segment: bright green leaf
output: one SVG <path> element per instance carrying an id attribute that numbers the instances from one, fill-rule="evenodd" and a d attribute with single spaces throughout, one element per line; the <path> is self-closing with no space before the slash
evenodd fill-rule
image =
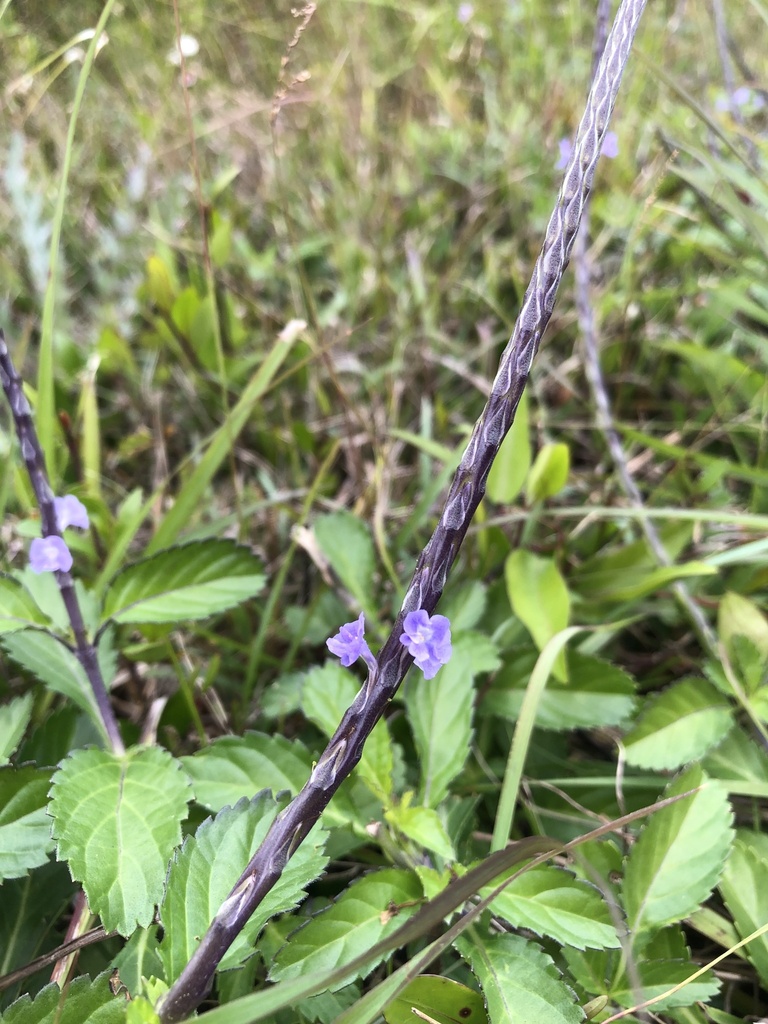
<path id="1" fill-rule="evenodd" d="M 167 865 L 172 849 L 181 842 L 181 827 L 192 792 L 180 764 L 161 748 L 138 747 L 121 756 L 92 748 L 79 750 L 70 755 L 54 775 L 50 811 L 54 819 L 53 833 L 58 842 L 58 857 L 68 862 L 73 878 L 82 884 L 93 912 L 99 914 L 106 929 L 128 936 L 138 926 L 148 926 L 162 895 Z"/>
<path id="2" fill-rule="evenodd" d="M 516 412 L 513 424 L 503 441 L 499 451 L 495 458 L 488 477 L 487 486 L 488 497 L 493 501 L 500 504 L 510 504 L 520 492 L 530 468 L 532 455 L 530 437 L 528 404 L 528 391 L 524 390 Z"/>
<path id="3" fill-rule="evenodd" d="M 650 929 L 678 921 L 694 911 L 707 899 L 722 873 L 733 837 L 731 826 L 732 815 L 725 790 L 707 779 L 699 766 L 689 769 L 674 780 L 663 794 L 665 798 L 696 790 L 693 794 L 655 812 L 642 830 L 628 857 L 623 888 L 623 897 L 630 936 L 637 938 Z"/>
<path id="4" fill-rule="evenodd" d="M 718 631 L 720 639 L 730 653 L 732 649 L 732 641 L 735 636 L 746 636 L 753 642 L 764 659 L 768 657 L 768 621 L 758 607 L 751 601 L 739 594 L 729 591 L 721 600 L 718 611 Z"/>
<path id="5" fill-rule="evenodd" d="M 206 820 L 175 855 L 169 871 L 166 892 L 160 914 L 165 933 L 159 952 L 169 983 L 176 979 L 255 852 L 261 844 L 281 805 L 264 793 L 251 800 L 243 799 L 234 807 L 227 807 L 214 818 Z M 317 826 L 290 859 L 278 882 L 269 892 L 221 961 L 220 970 L 235 968 L 252 954 L 259 932 L 270 918 L 293 908 L 303 899 L 306 886 L 320 874 L 328 860 L 323 851 L 326 833 Z"/>
<path id="6" fill-rule="evenodd" d="M 31 692 L 10 700 L 6 705 L 0 706 L 0 766 L 5 765 L 20 743 L 31 717 L 34 704 L 34 698 Z"/>
<path id="7" fill-rule="evenodd" d="M 0 769 L 0 880 L 19 878 L 31 870 L 45 863 L 54 845 L 51 836 L 51 822 L 46 813 L 47 795 L 50 784 L 51 772 L 30 765 L 18 768 L 7 766 Z"/>
<path id="8" fill-rule="evenodd" d="M 414 1010 L 419 1010 L 424 1016 L 417 1019 L 433 1021 L 437 1024 L 487 1024 L 488 1019 L 485 1010 L 483 997 L 480 993 L 446 977 L 431 975 L 421 975 L 413 980 L 384 1011 L 383 1017 L 388 1024 L 415 1024 Z"/>
<path id="9" fill-rule="evenodd" d="M 526 494 L 527 502 L 531 504 L 542 501 L 559 493 L 566 484 L 570 468 L 570 452 L 568 446 L 563 443 L 551 443 L 543 446 L 539 452 L 531 469 L 526 485 Z"/>
<path id="10" fill-rule="evenodd" d="M 316 915 L 296 933 L 278 955 L 270 971 L 272 981 L 290 980 L 317 971 L 327 971 L 339 966 L 386 937 L 416 913 L 422 894 L 418 879 L 410 872 L 392 869 L 384 869 L 367 875 L 352 883 L 328 909 Z M 357 977 L 364 977 L 384 958 L 379 956 L 332 988 L 337 989 Z"/>
<path id="11" fill-rule="evenodd" d="M 375 556 L 373 542 L 368 527 L 357 517 L 346 511 L 340 511 L 321 516 L 314 522 L 314 534 L 320 548 L 333 570 L 361 607 L 370 613 L 371 583 L 375 567 Z"/>
<path id="12" fill-rule="evenodd" d="M 732 725 L 731 705 L 712 684 L 703 679 L 689 678 L 675 683 L 649 702 L 634 727 L 625 735 L 623 742 L 628 763 L 640 767 L 661 770 L 673 769 L 700 758 L 713 746 L 724 739 Z"/>
<path id="13" fill-rule="evenodd" d="M 9 576 L 0 574 L 0 633 L 8 633 L 34 625 L 46 625 L 50 621 L 48 616 L 44 613 L 27 590 L 17 581 Z"/>
<path id="14" fill-rule="evenodd" d="M 435 809 L 419 806 L 412 806 L 404 800 L 385 812 L 385 818 L 388 823 L 420 846 L 435 853 L 446 860 L 455 860 L 455 852 L 441 819 Z"/>
<path id="15" fill-rule="evenodd" d="M 0 1016 L 0 1024 L 123 1024 L 126 1019 L 127 1002 L 124 996 L 114 996 L 109 985 L 110 975 L 106 971 L 92 982 L 88 976 L 77 977 L 63 990 L 55 983 L 51 983 L 37 993 L 33 1002 L 27 994 L 15 1002 Z"/>
<path id="16" fill-rule="evenodd" d="M 517 935 L 480 935 L 480 928 L 475 928 L 470 935 L 463 935 L 456 944 L 458 950 L 468 963 L 479 982 L 484 995 L 490 1024 L 576 1024 L 584 1020 L 583 1012 L 576 1002 L 572 993 L 563 981 L 551 957 L 536 945 Z"/>
<path id="17" fill-rule="evenodd" d="M 345 712 L 352 702 L 359 688 L 359 684 L 350 670 L 343 668 L 336 662 L 329 662 L 321 668 L 313 669 L 307 674 L 302 692 L 302 710 L 305 716 L 328 737 L 332 736 Z M 375 726 L 364 747 L 362 756 L 356 771 L 372 792 L 386 803 L 394 790 L 392 776 L 394 764 L 392 747 L 385 720 L 380 720 Z"/>
<path id="18" fill-rule="evenodd" d="M 597 889 L 558 868 L 547 866 L 528 869 L 507 886 L 491 905 L 493 912 L 517 928 L 529 928 L 537 934 L 555 939 L 558 943 L 581 949 L 586 947 L 601 948 L 616 948 L 619 943 L 607 904 Z M 487 896 L 494 886 L 481 891 L 481 896 Z"/>
<path id="19" fill-rule="evenodd" d="M 540 652 L 552 637 L 567 627 L 570 615 L 570 597 L 564 580 L 553 560 L 535 555 L 528 551 L 520 549 L 509 554 L 505 564 L 505 576 L 507 591 L 513 612 L 528 629 Z M 567 681 L 565 652 L 561 652 L 555 664 L 554 675 L 559 681 Z"/>
<path id="20" fill-rule="evenodd" d="M 106 592 L 103 621 L 112 620 L 122 623 L 173 623 L 187 619 L 202 619 L 233 607 L 260 593 L 265 581 L 260 562 L 247 548 L 225 538 L 193 542 L 166 550 L 128 567 L 116 576 Z"/>
<path id="21" fill-rule="evenodd" d="M 498 649 L 485 635 L 470 632 L 455 637 L 452 656 L 435 679 L 427 681 L 418 673 L 412 672 L 403 690 L 407 716 L 414 734 L 421 774 L 420 802 L 435 808 L 446 795 L 452 780 L 458 776 L 469 754 L 472 732 L 473 707 L 475 698 L 474 679 L 480 673 L 494 670 L 499 666 Z"/>
<path id="22" fill-rule="evenodd" d="M 739 830 L 720 883 L 720 890 L 741 939 L 768 923 L 768 859 L 765 848 L 767 844 L 759 845 L 756 839 L 765 839 L 765 835 L 759 836 L 746 830 Z M 747 954 L 754 965 L 763 984 L 768 988 L 768 934 L 763 934 L 746 945 Z"/>

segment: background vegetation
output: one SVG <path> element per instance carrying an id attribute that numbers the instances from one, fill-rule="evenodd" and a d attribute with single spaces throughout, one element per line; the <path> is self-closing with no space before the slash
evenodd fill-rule
<path id="1" fill-rule="evenodd" d="M 364 609 L 373 649 L 385 636 L 509 336 L 559 185 L 559 140 L 573 136 L 586 98 L 592 55 L 593 5 L 577 2 L 323 3 L 305 24 L 280 3 L 136 4 L 114 7 L 69 141 L 78 79 L 99 5 L 3 4 L 3 116 L 0 122 L 0 320 L 28 384 L 56 492 L 74 491 L 87 503 L 94 529 L 75 546 L 77 575 L 98 594 L 122 563 L 183 540 L 234 537 L 257 553 L 268 582 L 258 599 L 201 623 L 118 627 L 113 698 L 128 743 L 153 738 L 194 772 L 192 757 L 248 730 L 300 742 L 311 763 L 338 722 L 352 676 L 325 665 L 325 639 Z M 388 717 L 382 761 L 365 764 L 331 828 L 330 865 L 300 909 L 273 920 L 244 968 L 221 975 L 214 997 L 223 1003 L 303 966 L 279 950 L 298 922 L 329 904 L 373 866 L 419 878 L 413 900 L 436 894 L 446 864 L 470 865 L 489 852 L 515 724 L 533 714 L 511 834 L 568 840 L 711 777 L 723 802 L 700 807 L 702 834 L 661 818 L 660 836 L 628 829 L 566 861 L 636 927 L 619 954 L 594 934 L 586 945 L 556 927 L 531 912 L 495 907 L 495 924 L 542 943 L 570 988 L 601 1020 L 680 981 L 768 921 L 768 698 L 768 540 L 766 186 L 765 7 L 751 0 L 731 19 L 727 60 L 707 5 L 653 3 L 645 14 L 614 118 L 619 156 L 600 162 L 592 208 L 593 301 L 608 397 L 645 509 L 634 509 L 624 493 L 588 388 L 570 276 L 534 368 L 528 396 L 439 608 L 453 618 L 458 666 L 429 683 L 411 677 Z M 8 641 L 0 652 L 0 692 L 7 703 L 34 695 L 12 761 L 51 767 L 98 737 L 87 717 Z M 75 888 L 63 864 L 5 873 L 0 973 L 7 973 L 61 942 Z M 768 1015 L 768 940 L 762 935 L 643 1018 L 720 1024 Z M 3 571 L 20 571 L 37 520 L 7 416 L 0 434 Z M 418 942 L 323 1003 L 312 999 L 268 1019 L 329 1022 L 420 947 Z M 132 994 L 148 993 L 139 978 L 163 975 L 158 961 L 116 960 L 126 942 L 118 935 L 82 950 L 76 971 L 95 975 L 116 965 Z M 522 703 L 541 648 L 571 624 L 603 627 L 577 637 L 534 707 Z M 644 917 L 656 870 L 630 854 L 631 850 L 668 848 L 679 908 Z M 183 829 L 191 835 L 208 814 L 275 783 L 250 764 L 222 801 L 197 796 Z M 431 969 L 484 991 L 491 1020 L 497 1020 L 484 967 L 461 945 Z M 54 284 L 48 259 L 63 173 L 70 163 Z M 681 578 L 714 633 L 703 639 L 672 586 Z M 677 569 L 660 568 L 641 531 L 652 519 Z M 6 1002 L 47 982 L 45 971 L 8 989 Z M 43 924 L 14 939 L 31 905 Z M 196 41 L 180 68 L 178 31 Z M 748 91 L 728 94 L 729 74 Z M 430 811 L 415 825 L 409 805 Z"/>

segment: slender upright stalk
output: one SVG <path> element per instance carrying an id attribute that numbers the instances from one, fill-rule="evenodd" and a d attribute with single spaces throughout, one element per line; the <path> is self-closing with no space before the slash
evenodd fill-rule
<path id="1" fill-rule="evenodd" d="M 54 505 L 54 498 L 49 482 L 44 458 L 31 415 L 31 410 L 23 390 L 23 385 L 10 356 L 3 331 L 0 329 L 0 381 L 10 407 L 20 445 L 22 456 L 40 511 L 43 536 L 61 536 Z M 58 570 L 55 575 L 75 638 L 76 654 L 85 671 L 92 689 L 105 734 L 114 753 L 123 754 L 125 750 L 98 662 L 96 649 L 88 639 L 72 576 L 69 572 Z"/>
<path id="2" fill-rule="evenodd" d="M 359 762 L 365 741 L 396 692 L 413 660 L 399 640 L 406 613 L 421 608 L 433 614 L 444 587 L 449 571 L 484 492 L 491 465 L 511 425 L 543 333 L 551 317 L 556 295 L 570 257 L 628 55 L 646 0 L 623 0 L 596 72 L 558 198 L 512 336 L 503 354 L 487 405 L 477 423 L 451 485 L 438 525 L 420 557 L 396 622 L 379 655 L 377 669 L 369 675 L 317 763 L 306 785 L 274 822 L 266 838 L 214 918 L 194 954 L 157 1009 L 164 1024 L 181 1021 L 198 1005 L 209 989 L 217 965 L 262 899 L 275 885 L 290 858 L 313 827 L 339 786 Z"/>

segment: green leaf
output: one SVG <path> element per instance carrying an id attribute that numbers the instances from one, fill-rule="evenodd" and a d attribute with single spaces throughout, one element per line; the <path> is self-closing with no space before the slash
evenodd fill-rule
<path id="1" fill-rule="evenodd" d="M 573 994 L 564 983 L 551 957 L 535 944 L 515 935 L 481 935 L 478 927 L 468 936 L 462 936 L 456 943 L 457 949 L 470 966 L 481 986 L 491 1024 L 577 1024 L 585 1019 L 583 1012 L 575 1001 Z"/>
<path id="2" fill-rule="evenodd" d="M 54 775 L 50 807 L 59 858 L 68 861 L 72 877 L 83 884 L 92 912 L 99 914 L 107 931 L 116 930 L 127 937 L 137 926 L 148 926 L 162 895 L 167 864 L 172 851 L 181 841 L 181 825 L 193 794 L 180 764 L 162 749 L 141 747 L 130 750 L 122 756 L 91 748 L 73 752 Z"/>
<path id="3" fill-rule="evenodd" d="M 188 837 L 172 861 L 160 915 L 165 934 L 159 949 L 168 984 L 176 979 L 255 852 L 261 844 L 281 805 L 264 793 L 251 800 L 244 799 L 203 822 L 194 836 Z M 252 955 L 259 932 L 270 918 L 293 908 L 303 899 L 305 887 L 321 873 L 328 860 L 323 851 L 326 833 L 317 826 L 296 851 L 275 885 L 261 903 L 220 963 L 219 970 L 232 969 Z"/>
<path id="4" fill-rule="evenodd" d="M 649 702 L 633 727 L 625 736 L 623 742 L 628 763 L 640 767 L 662 770 L 676 768 L 701 757 L 716 744 L 724 739 L 733 724 L 730 704 L 712 684 L 703 679 L 689 678 L 675 683 Z"/>
<path id="5" fill-rule="evenodd" d="M 575 947 L 616 948 L 619 943 L 608 907 L 598 890 L 589 884 L 575 878 L 567 872 L 554 867 L 544 866 L 526 870 L 506 888 L 492 903 L 492 911 L 517 928 L 529 928 L 537 934 L 555 939 L 558 943 Z M 487 896 L 494 886 L 481 891 L 481 896 Z"/>
<path id="6" fill-rule="evenodd" d="M 8 763 L 10 757 L 15 751 L 21 741 L 31 717 L 34 704 L 34 697 L 30 692 L 14 699 L 4 705 L 0 706 L 0 766 Z"/>
<path id="7" fill-rule="evenodd" d="M 0 880 L 19 878 L 47 861 L 54 844 L 51 838 L 51 822 L 46 813 L 47 795 L 50 784 L 51 772 L 30 766 L 18 768 L 7 766 L 0 769 Z"/>
<path id="8" fill-rule="evenodd" d="M 11 1005 L 0 1017 L 1 1024 L 122 1024 L 126 1019 L 127 1004 L 124 996 L 114 996 L 109 986 L 110 974 L 106 971 L 91 982 L 88 976 L 77 977 L 63 990 L 55 983 L 49 984 L 38 993 L 33 1001 L 27 994 Z"/>
<path id="9" fill-rule="evenodd" d="M 496 645 L 482 634 L 471 632 L 455 637 L 451 660 L 441 670 L 436 679 L 428 681 L 414 671 L 403 688 L 407 716 L 414 734 L 421 774 L 420 803 L 435 808 L 447 794 L 452 781 L 461 771 L 469 753 L 472 731 L 473 706 L 475 697 L 474 680 L 479 673 L 495 670 L 500 664 Z"/>
<path id="10" fill-rule="evenodd" d="M 744 830 L 739 830 L 720 883 L 720 891 L 731 915 L 740 938 L 744 938 L 768 922 L 768 859 L 765 848 L 767 844 L 759 845 L 757 840 L 766 838 Z M 746 951 L 764 986 L 768 986 L 768 935 L 764 934 L 747 944 Z"/>
<path id="11" fill-rule="evenodd" d="M 550 444 L 543 445 L 537 456 L 527 480 L 526 489 L 526 496 L 529 504 L 542 501 L 559 493 L 566 484 L 570 468 L 570 452 L 568 446 L 563 443 Z"/>
<path id="12" fill-rule="evenodd" d="M 754 643 L 763 658 L 768 658 L 768 621 L 758 607 L 751 601 L 739 594 L 729 590 L 721 600 L 718 611 L 718 634 L 727 651 L 732 654 L 732 644 L 734 636 L 746 636 Z"/>
<path id="13" fill-rule="evenodd" d="M 345 712 L 352 702 L 360 686 L 352 673 L 335 662 L 329 662 L 321 668 L 313 669 L 307 674 L 302 691 L 302 710 L 305 716 L 328 737 L 332 736 Z M 375 726 L 364 747 L 362 757 L 355 771 L 375 796 L 388 803 L 393 790 L 393 753 L 386 722 L 382 719 Z"/>
<path id="14" fill-rule="evenodd" d="M 631 715 L 636 704 L 635 685 L 630 676 L 621 669 L 600 658 L 569 649 L 566 654 L 568 683 L 550 679 L 540 699 L 536 721 L 537 726 L 544 729 L 559 730 L 619 725 Z M 501 716 L 513 721 L 517 720 L 531 675 L 537 660 L 537 652 L 526 649 L 512 652 L 506 656 L 504 666 L 497 674 L 481 705 L 482 715 Z"/>
<path id="15" fill-rule="evenodd" d="M 630 936 L 636 939 L 652 929 L 676 922 L 695 911 L 708 897 L 722 873 L 733 837 L 731 826 L 732 815 L 724 788 L 708 780 L 700 767 L 696 766 L 677 777 L 665 791 L 664 797 L 673 797 L 694 789 L 693 794 L 655 812 L 643 829 L 628 856 L 623 887 L 623 896 Z"/>
<path id="16" fill-rule="evenodd" d="M 147 928 L 139 928 L 131 936 L 123 948 L 112 961 L 111 968 L 118 971 L 121 984 L 125 986 L 132 997 L 140 995 L 143 990 L 143 978 L 162 977 L 163 967 L 158 954 L 157 925 L 152 925 Z"/>
<path id="17" fill-rule="evenodd" d="M 514 418 L 513 424 L 503 441 L 490 470 L 487 483 L 487 495 L 495 503 L 510 504 L 519 493 L 524 483 L 530 467 L 532 455 L 530 437 L 528 404 L 528 391 L 524 390 Z"/>
<path id="18" fill-rule="evenodd" d="M 433 1021 L 437 1024 L 487 1024 L 488 1019 L 485 1010 L 483 997 L 480 993 L 446 977 L 431 975 L 421 975 L 413 980 L 384 1011 L 383 1017 L 388 1024 L 414 1024 L 415 1019 L 414 1010 L 420 1011 L 419 1020 Z"/>
<path id="19" fill-rule="evenodd" d="M 18 581 L 7 575 L 0 574 L 0 633 L 8 633 L 35 625 L 47 625 L 51 620 L 40 608 L 31 595 Z"/>
<path id="20" fill-rule="evenodd" d="M 520 548 L 509 555 L 505 564 L 505 576 L 507 591 L 513 612 L 528 629 L 540 651 L 552 637 L 567 627 L 570 615 L 570 599 L 565 582 L 553 560 L 540 557 Z M 567 679 L 565 652 L 562 652 L 555 664 L 553 671 L 556 678 L 563 682 Z"/>
<path id="21" fill-rule="evenodd" d="M 314 522 L 314 534 L 321 551 L 343 584 L 368 615 L 375 611 L 370 602 L 372 577 L 375 569 L 375 554 L 369 528 L 358 518 L 345 510 L 321 516 Z"/>
<path id="22" fill-rule="evenodd" d="M 103 726 L 86 673 L 76 655 L 66 646 L 47 632 L 29 630 L 2 637 L 2 645 L 13 660 L 23 668 L 35 675 L 48 689 L 61 693 L 82 709 L 103 733 Z"/>
<path id="23" fill-rule="evenodd" d="M 330 907 L 313 918 L 291 937 L 291 941 L 279 953 L 270 971 L 270 980 L 277 981 L 295 979 L 315 971 L 328 971 L 352 959 L 354 955 L 384 939 L 416 913 L 423 892 L 414 873 L 392 869 L 385 869 L 365 876 L 352 883 Z M 385 956 L 375 958 L 333 986 L 332 991 L 357 978 L 366 976 Z"/>
<path id="24" fill-rule="evenodd" d="M 385 811 L 385 818 L 388 823 L 420 846 L 435 853 L 446 860 L 456 860 L 455 853 L 445 828 L 437 812 L 432 808 L 410 805 L 408 798 L 414 794 L 407 793 L 401 803 Z"/>
<path id="25" fill-rule="evenodd" d="M 122 623 L 173 623 L 187 619 L 202 619 L 233 607 L 260 593 L 265 581 L 259 561 L 248 548 L 226 538 L 193 542 L 166 550 L 128 567 L 116 576 L 106 592 L 103 621 L 112 620 Z"/>
<path id="26" fill-rule="evenodd" d="M 750 734 L 738 727 L 732 729 L 722 743 L 714 750 L 709 753 L 703 763 L 704 769 L 710 777 L 727 781 L 742 782 L 758 788 L 758 795 L 768 796 L 768 755 L 763 747 L 759 745 Z"/>

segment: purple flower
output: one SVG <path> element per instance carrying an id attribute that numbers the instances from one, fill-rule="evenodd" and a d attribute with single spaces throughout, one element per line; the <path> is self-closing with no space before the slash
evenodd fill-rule
<path id="1" fill-rule="evenodd" d="M 458 21 L 462 24 L 468 24 L 474 13 L 473 4 L 465 2 L 460 4 L 457 13 Z"/>
<path id="2" fill-rule="evenodd" d="M 54 497 L 54 507 L 59 528 L 62 532 L 70 526 L 74 526 L 83 529 L 87 529 L 89 525 L 88 513 L 84 505 L 73 495 L 66 495 L 65 497 Z"/>
<path id="3" fill-rule="evenodd" d="M 403 624 L 404 631 L 400 637 L 400 641 L 414 657 L 415 663 L 423 672 L 426 680 L 433 678 L 441 666 L 447 663 L 452 654 L 450 624 L 448 617 L 437 614 L 430 617 L 425 609 L 421 609 L 407 614 Z"/>
<path id="4" fill-rule="evenodd" d="M 361 613 L 356 621 L 343 625 L 335 636 L 327 640 L 326 644 L 330 651 L 340 658 L 342 666 L 347 667 L 351 666 L 358 658 L 362 657 L 371 670 L 376 668 L 376 662 L 364 638 L 364 613 Z"/>
<path id="5" fill-rule="evenodd" d="M 30 545 L 29 562 L 30 567 L 36 574 L 48 571 L 61 571 L 68 572 L 73 563 L 72 555 L 63 539 L 55 535 L 34 539 Z"/>
<path id="6" fill-rule="evenodd" d="M 618 138 L 615 132 L 611 131 L 606 133 L 601 150 L 601 154 L 606 157 L 612 159 L 618 155 Z M 558 142 L 560 155 L 558 160 L 555 166 L 555 170 L 561 170 L 565 168 L 571 155 L 573 147 L 571 140 L 567 138 L 563 138 Z"/>

